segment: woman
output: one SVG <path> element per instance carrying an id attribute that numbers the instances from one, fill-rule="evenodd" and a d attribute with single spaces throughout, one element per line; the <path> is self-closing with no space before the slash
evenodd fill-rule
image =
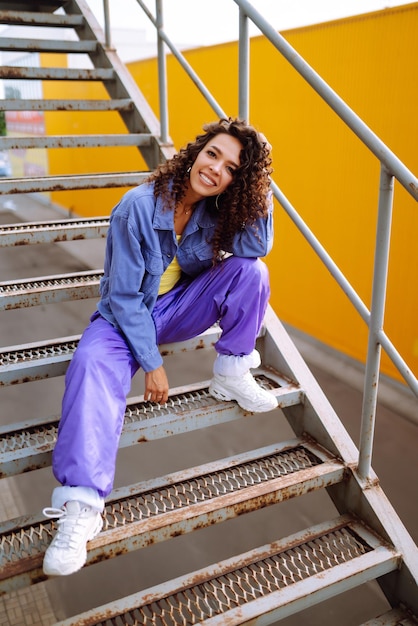
<path id="1" fill-rule="evenodd" d="M 146 183 L 128 192 L 112 212 L 107 240 L 104 274 L 100 287 L 101 298 L 68 368 L 58 438 L 53 455 L 53 472 L 61 485 L 54 490 L 51 509 L 45 509 L 45 515 L 58 518 L 58 530 L 44 557 L 44 573 L 64 576 L 80 569 L 86 561 L 86 543 L 100 532 L 105 498 L 112 490 L 118 446 L 131 379 L 140 367 L 145 371 L 145 400 L 161 403 L 168 401 L 169 385 L 158 345 L 192 338 L 219 321 L 222 332 L 215 346 L 217 356 L 209 391 L 215 398 L 225 401 L 236 400 L 246 411 L 263 412 L 277 408 L 276 398 L 269 392 L 260 388 L 249 371 L 261 363 L 255 344 L 269 298 L 268 269 L 259 258 L 270 251 L 272 243 L 272 208 L 269 184 L 271 170 L 270 145 L 253 127 L 238 119 L 222 119 L 204 127 L 204 132 L 149 176 Z"/>

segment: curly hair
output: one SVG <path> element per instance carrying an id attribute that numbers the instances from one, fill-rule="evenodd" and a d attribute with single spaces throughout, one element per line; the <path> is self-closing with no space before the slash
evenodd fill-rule
<path id="1" fill-rule="evenodd" d="M 254 223 L 258 217 L 267 216 L 268 197 L 271 169 L 270 146 L 264 136 L 243 120 L 236 118 L 221 119 L 203 126 L 204 133 L 199 135 L 184 147 L 168 161 L 158 166 L 147 180 L 154 183 L 154 195 L 163 199 L 167 209 L 173 210 L 185 195 L 190 169 L 200 152 L 215 136 L 223 133 L 235 137 L 242 145 L 239 167 L 235 171 L 232 181 L 220 196 L 206 198 L 206 210 L 217 216 L 217 224 L 212 242 L 214 264 L 220 257 L 222 252 L 230 249 L 235 234 L 250 224 Z"/>

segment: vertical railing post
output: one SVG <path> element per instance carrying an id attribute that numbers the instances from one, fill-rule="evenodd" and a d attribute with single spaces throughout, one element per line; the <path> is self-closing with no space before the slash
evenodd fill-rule
<path id="1" fill-rule="evenodd" d="M 239 11 L 239 92 L 239 117 L 249 122 L 249 39 L 248 16 L 240 6 Z"/>
<path id="2" fill-rule="evenodd" d="M 358 470 L 361 477 L 368 478 L 370 474 L 374 433 L 379 377 L 381 346 L 377 336 L 383 326 L 389 257 L 390 239 L 393 198 L 393 175 L 388 172 L 381 162 L 379 203 L 375 253 L 371 311 L 370 315 L 368 349 L 365 376 L 361 424 L 359 461 Z"/>
<path id="3" fill-rule="evenodd" d="M 167 92 L 166 65 L 166 59 L 164 46 L 164 42 L 160 35 L 159 29 L 163 29 L 163 7 L 162 0 L 156 0 L 156 12 L 157 34 L 158 66 L 159 103 L 160 117 L 160 138 L 163 143 L 168 142 L 168 115 Z"/>
<path id="4" fill-rule="evenodd" d="M 105 44 L 107 49 L 111 49 L 111 40 L 110 19 L 109 4 L 109 0 L 103 0 L 104 21 L 105 39 Z"/>

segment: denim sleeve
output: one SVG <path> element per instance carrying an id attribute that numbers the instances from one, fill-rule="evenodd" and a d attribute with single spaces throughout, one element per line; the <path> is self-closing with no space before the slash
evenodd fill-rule
<path id="1" fill-rule="evenodd" d="M 268 217 L 259 218 L 252 224 L 247 226 L 235 236 L 231 251 L 235 256 L 242 257 L 265 257 L 270 251 L 273 244 L 273 206 L 272 193 L 269 197 Z"/>
<path id="2" fill-rule="evenodd" d="M 136 360 L 145 371 L 150 371 L 160 366 L 163 361 L 158 349 L 156 337 L 156 332 L 150 309 L 150 300 L 142 290 L 147 286 L 156 293 L 158 289 L 158 284 L 152 286 L 151 281 L 158 283 L 160 276 L 159 271 L 147 276 L 145 259 L 139 237 L 133 232 L 133 228 L 126 217 L 115 215 L 112 221 L 112 255 L 110 261 L 108 291 L 109 305 L 113 315 L 129 346 Z"/>

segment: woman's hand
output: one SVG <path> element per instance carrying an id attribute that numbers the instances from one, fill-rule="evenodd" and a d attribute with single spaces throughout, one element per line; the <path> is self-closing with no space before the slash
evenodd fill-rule
<path id="1" fill-rule="evenodd" d="M 163 403 L 167 402 L 168 398 L 169 385 L 166 373 L 164 367 L 160 366 L 159 368 L 145 373 L 145 385 L 144 400 L 154 402 Z"/>

